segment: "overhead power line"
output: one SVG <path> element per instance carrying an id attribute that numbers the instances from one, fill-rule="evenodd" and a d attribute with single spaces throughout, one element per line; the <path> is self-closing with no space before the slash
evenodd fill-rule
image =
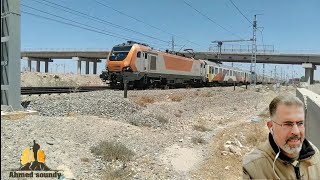
<path id="1" fill-rule="evenodd" d="M 244 18 L 252 25 L 254 24 L 242 13 L 242 12 L 235 4 L 232 0 L 229 0 L 232 4 Z"/>
<path id="2" fill-rule="evenodd" d="M 228 32 L 234 36 L 241 39 L 245 39 L 241 37 L 229 30 L 215 21 L 209 17 L 205 14 L 200 11 L 194 7 L 189 3 L 184 0 L 183 1 L 184 3 L 194 10 L 207 19 L 218 26 L 224 30 Z"/>
<path id="3" fill-rule="evenodd" d="M 20 11 L 25 14 L 31 15 L 36 17 L 48 20 L 57 22 L 71 26 L 76 27 L 90 31 L 102 34 L 109 36 L 110 36 L 126 40 L 130 40 L 131 39 L 127 39 L 123 37 L 121 37 L 114 35 L 103 32 L 97 30 L 84 27 L 70 23 L 69 23 L 55 19 L 48 17 L 43 16 L 29 12 L 23 11 L 24 10 Z"/>
<path id="4" fill-rule="evenodd" d="M 113 35 L 119 37 L 123 37 L 127 39 L 130 39 L 130 37 L 126 36 L 116 33 L 115 33 L 101 29 L 82 23 L 66 18 L 50 13 L 46 11 L 41 10 L 36 8 L 31 7 L 24 4 L 20 4 L 24 7 L 34 10 L 41 12 L 45 14 L 51 15 L 52 16 L 57 17 L 61 19 L 69 21 L 75 23 L 79 24 L 83 26 L 87 27 L 108 33 L 108 34 Z"/>
<path id="5" fill-rule="evenodd" d="M 25 15 L 26 14 L 40 18 L 47 20 L 53 21 L 67 25 L 75 27 L 89 31 L 113 37 L 125 40 L 136 40 L 141 41 L 141 40 L 128 37 L 120 35 L 107 33 L 109 31 L 102 30 L 91 26 L 85 25 L 82 24 L 75 21 L 74 22 L 71 20 L 64 18 L 63 19 L 70 21 L 74 23 L 81 24 L 79 25 L 78 25 L 62 21 L 48 17 L 39 15 L 40 14 L 35 14 L 30 12 L 22 11 Z M 156 47 L 153 43 L 150 43 L 148 44 Z M 24 4 L 23 6 L 25 6 Z M 59 18 L 61 18 L 60 16 Z M 84 26 L 86 27 L 83 27 Z"/>
<path id="6" fill-rule="evenodd" d="M 166 31 L 162 29 L 148 23 L 144 21 L 127 14 L 117 9 L 105 4 L 100 1 L 96 0 L 94 0 L 94 1 L 103 6 L 113 10 L 121 14 L 137 21 L 146 25 L 150 27 L 158 30 L 165 33 L 178 38 L 185 40 L 190 43 L 200 46 L 199 44 L 184 38 L 174 34 Z"/>
<path id="7" fill-rule="evenodd" d="M 105 20 L 97 17 L 92 16 L 83 12 L 75 10 L 71 8 L 55 3 L 45 0 L 31 0 L 42 4 L 43 4 L 47 6 L 62 10 L 71 14 L 79 16 L 95 21 L 103 24 L 112 26 L 123 30 L 132 32 L 136 34 L 139 34 L 146 37 L 160 41 L 165 43 L 169 43 L 169 41 L 167 41 L 151 36 L 122 26 L 116 24 Z"/>

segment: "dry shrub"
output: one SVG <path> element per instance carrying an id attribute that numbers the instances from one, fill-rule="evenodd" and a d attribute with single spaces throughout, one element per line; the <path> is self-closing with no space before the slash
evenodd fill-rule
<path id="1" fill-rule="evenodd" d="M 216 94 L 211 92 L 207 92 L 201 95 L 203 97 L 212 97 L 216 95 Z"/>
<path id="2" fill-rule="evenodd" d="M 246 141 L 248 145 L 256 146 L 260 144 L 260 143 L 265 141 L 267 138 L 265 131 L 265 129 L 260 126 L 262 125 L 256 124 L 255 125 L 253 129 L 252 127 L 250 133 L 249 131 L 246 137 Z"/>
<path id="3" fill-rule="evenodd" d="M 208 131 L 209 131 L 211 130 L 207 128 L 203 125 L 194 125 L 193 128 L 195 130 L 203 132 Z"/>
<path id="4" fill-rule="evenodd" d="M 122 144 L 117 142 L 111 141 L 113 142 L 103 141 L 96 146 L 90 148 L 92 153 L 96 155 L 97 156 L 101 156 L 104 160 L 109 161 L 116 160 L 125 161 L 129 161 L 134 155 L 134 153 L 125 146 Z"/>
<path id="5" fill-rule="evenodd" d="M 178 95 L 174 95 L 170 97 L 171 100 L 175 102 L 178 102 L 182 101 L 182 96 Z"/>
<path id="6" fill-rule="evenodd" d="M 192 137 L 191 140 L 194 144 L 206 144 L 206 142 L 203 138 L 199 137 Z"/>
<path id="7" fill-rule="evenodd" d="M 136 105 L 137 104 L 141 106 L 146 107 L 147 104 L 151 104 L 155 102 L 154 98 L 152 97 L 144 96 L 142 97 L 136 101 Z"/>
<path id="8" fill-rule="evenodd" d="M 152 125 L 150 123 L 141 121 L 134 119 L 132 120 L 131 120 L 128 122 L 132 125 L 137 126 L 152 127 Z"/>
<path id="9" fill-rule="evenodd" d="M 158 116 L 160 115 L 154 117 L 160 122 L 160 123 L 165 124 L 169 122 L 170 121 L 166 118 L 162 116 Z"/>
<path id="10" fill-rule="evenodd" d="M 110 180 L 108 179 L 117 180 L 124 180 L 131 179 L 134 174 L 134 172 L 127 168 L 123 169 L 123 168 L 115 170 L 110 168 L 108 169 L 104 172 L 103 179 Z"/>
<path id="11" fill-rule="evenodd" d="M 90 162 L 89 158 L 80 158 L 81 162 L 86 162 L 86 163 Z"/>

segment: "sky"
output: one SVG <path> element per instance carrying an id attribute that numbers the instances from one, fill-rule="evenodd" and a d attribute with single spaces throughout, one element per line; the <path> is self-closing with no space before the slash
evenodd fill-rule
<path id="1" fill-rule="evenodd" d="M 266 44 L 266 50 L 273 50 L 278 53 L 287 53 L 320 54 L 320 25 L 319 21 L 320 15 L 320 0 L 298 0 L 231 0 L 163 0 L 159 1 L 151 0 L 119 0 L 115 1 L 109 0 L 21 0 L 21 50 L 63 49 L 88 50 L 110 50 L 115 45 L 125 42 L 129 39 L 149 44 L 156 49 L 164 50 L 171 49 L 171 41 L 173 36 L 176 51 L 190 47 L 196 51 L 207 51 L 217 46 L 210 41 L 219 40 L 229 40 L 248 39 L 252 38 L 252 21 L 255 14 L 257 14 L 257 43 L 260 48 Z M 268 75 L 277 67 L 279 73 L 282 68 L 291 79 L 292 73 L 296 77 L 304 76 L 304 69 L 299 65 L 276 65 L 266 64 L 265 71 Z M 63 73 L 76 72 L 76 62 L 72 60 L 55 60 L 50 66 L 49 71 Z M 248 41 L 239 43 L 225 43 L 225 48 L 245 46 L 250 44 Z M 234 66 L 248 70 L 250 64 L 234 63 Z M 320 80 L 320 72 L 319 67 L 315 72 L 315 79 Z M 98 73 L 103 70 L 105 61 L 98 65 Z M 258 73 L 262 73 L 262 64 L 257 64 Z M 26 62 L 22 61 L 22 68 L 26 67 Z M 81 11 L 81 16 L 74 14 Z M 83 28 L 72 26 L 68 24 L 72 24 Z M 69 13 L 61 9 L 69 11 Z"/>

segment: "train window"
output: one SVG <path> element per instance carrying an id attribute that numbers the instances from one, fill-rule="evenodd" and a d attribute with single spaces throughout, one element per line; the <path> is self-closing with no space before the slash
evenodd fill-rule
<path id="1" fill-rule="evenodd" d="M 214 74 L 214 69 L 215 68 L 211 67 L 211 74 Z"/>
<path id="2" fill-rule="evenodd" d="M 147 59 L 148 55 L 149 54 L 145 53 L 145 59 Z"/>
<path id="3" fill-rule="evenodd" d="M 227 76 L 230 76 L 230 70 L 227 70 Z"/>
<path id="4" fill-rule="evenodd" d="M 215 74 L 218 74 L 218 68 L 215 67 L 214 70 L 215 68 Z"/>
<path id="5" fill-rule="evenodd" d="M 138 58 L 142 57 L 141 56 L 141 52 L 138 52 L 137 55 Z"/>

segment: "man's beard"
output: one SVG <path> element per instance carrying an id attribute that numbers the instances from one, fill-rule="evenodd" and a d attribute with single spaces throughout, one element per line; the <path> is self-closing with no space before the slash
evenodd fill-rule
<path id="1" fill-rule="evenodd" d="M 289 154 L 297 154 L 297 156 L 300 152 L 302 148 L 302 142 L 301 138 L 298 137 L 298 136 L 295 136 L 291 137 L 287 140 L 285 145 L 279 147 L 283 150 L 283 151 Z M 289 140 L 293 140 L 294 139 L 299 139 L 300 143 L 299 145 L 295 146 L 290 146 L 287 144 Z"/>

